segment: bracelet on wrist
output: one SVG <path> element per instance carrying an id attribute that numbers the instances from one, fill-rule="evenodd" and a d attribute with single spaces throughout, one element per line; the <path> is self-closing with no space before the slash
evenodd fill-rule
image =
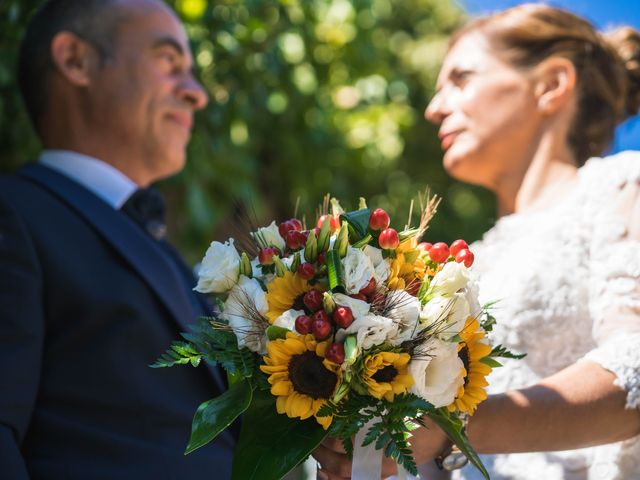
<path id="1" fill-rule="evenodd" d="M 442 470 L 451 471 L 459 469 L 463 467 L 468 463 L 468 459 L 464 453 L 449 439 L 448 439 L 446 448 L 434 460 L 438 468 Z M 467 428 L 469 417 L 467 414 L 463 414 L 459 417 L 462 420 L 464 428 Z"/>

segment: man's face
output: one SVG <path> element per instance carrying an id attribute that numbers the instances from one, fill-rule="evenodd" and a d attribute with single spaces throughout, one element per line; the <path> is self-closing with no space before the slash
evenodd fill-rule
<path id="1" fill-rule="evenodd" d="M 206 105 L 207 97 L 201 86 L 194 78 L 192 72 L 192 58 L 184 30 L 172 12 L 162 4 L 149 1 L 139 1 L 130 7 L 131 13 L 119 28 L 115 39 L 113 57 L 98 70 L 88 93 L 92 120 L 100 132 L 105 132 L 104 141 L 113 143 L 107 147 L 118 156 L 127 156 L 116 160 L 124 165 L 138 183 L 148 183 L 176 173 L 183 168 L 193 120 L 193 113 Z"/>

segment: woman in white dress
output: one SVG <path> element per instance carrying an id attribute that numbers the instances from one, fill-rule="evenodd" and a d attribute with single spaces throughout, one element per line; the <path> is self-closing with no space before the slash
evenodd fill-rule
<path id="1" fill-rule="evenodd" d="M 437 92 L 425 112 L 426 119 L 439 124 L 445 167 L 454 178 L 489 188 L 496 193 L 500 219 L 473 249 L 476 259 L 473 269 L 479 278 L 482 302 L 500 300 L 493 312 L 499 323 L 492 334 L 495 342 L 528 355 L 524 360 L 508 360 L 490 375 L 489 398 L 481 404 L 467 426 L 471 442 L 480 453 L 493 479 L 544 480 L 569 479 L 640 479 L 640 213 L 640 152 L 627 152 L 605 158 L 598 158 L 610 143 L 615 125 L 638 110 L 640 102 L 640 36 L 633 29 L 621 29 L 607 36 L 600 35 L 586 20 L 569 13 L 544 5 L 525 5 L 471 21 L 454 35 L 438 79 Z M 434 425 L 414 431 L 414 456 L 424 463 L 447 452 L 450 445 L 443 433 Z M 323 478 L 341 478 L 348 474 L 350 464 L 327 444 L 321 453 Z M 482 478 L 471 466 L 455 472 L 453 478 Z M 385 459 L 382 472 L 393 473 L 394 463 Z"/>

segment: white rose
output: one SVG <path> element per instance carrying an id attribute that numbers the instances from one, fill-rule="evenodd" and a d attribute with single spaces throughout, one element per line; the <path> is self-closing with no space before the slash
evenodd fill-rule
<path id="1" fill-rule="evenodd" d="M 336 333 L 336 341 L 342 342 L 347 335 L 356 334 L 357 347 L 364 350 L 383 343 L 394 337 L 397 333 L 398 327 L 397 323 L 386 317 L 374 315 L 367 315 L 357 319 L 346 329 L 339 329 Z"/>
<path id="2" fill-rule="evenodd" d="M 433 295 L 442 295 L 446 296 L 454 294 L 466 286 L 470 278 L 468 269 L 461 263 L 453 262 L 449 262 L 444 265 L 443 269 L 436 274 L 430 284 L 430 293 Z"/>
<path id="3" fill-rule="evenodd" d="M 439 296 L 431 299 L 424 305 L 420 313 L 420 320 L 422 324 L 422 328 L 431 328 L 434 334 L 445 340 L 447 340 L 456 335 L 462 330 L 469 316 L 469 305 L 464 294 L 457 293 L 449 297 L 445 297 Z"/>
<path id="4" fill-rule="evenodd" d="M 426 342 L 420 356 L 412 359 L 408 367 L 415 383 L 411 388 L 411 392 L 423 398 L 438 408 L 452 403 L 459 388 L 464 382 L 463 372 L 464 364 L 458 356 L 456 343 L 451 343 L 432 338 Z"/>
<path id="5" fill-rule="evenodd" d="M 354 319 L 359 318 L 368 314 L 370 310 L 370 304 L 362 300 L 356 299 L 340 293 L 333 294 L 333 298 L 335 302 L 338 306 L 348 307 L 351 309 Z"/>
<path id="6" fill-rule="evenodd" d="M 391 291 L 387 297 L 387 305 L 392 306 L 387 313 L 388 317 L 398 324 L 398 333 L 395 338 L 390 339 L 391 344 L 395 346 L 399 345 L 403 342 L 412 338 L 417 330 L 421 309 L 420 303 L 417 298 L 402 290 Z"/>
<path id="7" fill-rule="evenodd" d="M 275 326 L 285 328 L 292 331 L 296 331 L 295 328 L 295 322 L 297 317 L 301 315 L 305 315 L 305 311 L 300 310 L 291 309 L 286 311 L 275 320 L 273 324 Z"/>
<path id="8" fill-rule="evenodd" d="M 225 303 L 221 318 L 228 321 L 236 336 L 240 348 L 246 347 L 255 352 L 260 353 L 265 353 L 266 337 L 261 325 L 256 324 L 252 316 L 253 312 L 258 312 L 263 315 L 268 311 L 268 304 L 265 293 L 257 280 L 249 278 L 245 276 L 241 276 L 238 284 L 233 287 Z"/>
<path id="9" fill-rule="evenodd" d="M 390 266 L 388 261 L 382 257 L 382 250 L 368 245 L 363 249 L 364 253 L 368 256 L 371 261 L 374 268 L 374 277 L 377 284 L 384 283 L 388 279 L 390 272 Z"/>
<path id="10" fill-rule="evenodd" d="M 256 238 L 258 242 L 261 246 L 269 246 L 278 248 L 283 253 L 285 249 L 285 241 L 282 237 L 279 232 L 278 227 L 274 221 L 273 221 L 268 227 L 264 227 L 260 228 L 252 234 L 254 238 Z"/>
<path id="11" fill-rule="evenodd" d="M 349 246 L 345 257 L 342 262 L 344 273 L 344 279 L 347 293 L 357 293 L 368 284 L 375 273 L 374 267 L 369 257 L 361 250 L 357 248 L 353 248 Z"/>
<path id="12" fill-rule="evenodd" d="M 240 257 L 234 245 L 234 239 L 232 238 L 223 244 L 216 241 L 212 242 L 206 252 L 198 272 L 198 282 L 194 290 L 203 293 L 223 293 L 228 291 L 238 282 L 239 274 Z"/>

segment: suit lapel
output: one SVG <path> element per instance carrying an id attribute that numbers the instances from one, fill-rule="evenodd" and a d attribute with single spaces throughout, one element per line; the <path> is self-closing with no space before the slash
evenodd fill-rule
<path id="1" fill-rule="evenodd" d="M 187 332 L 200 312 L 196 312 L 184 289 L 181 274 L 175 265 L 167 259 L 167 255 L 153 239 L 147 235 L 127 216 L 117 211 L 79 184 L 52 170 L 37 164 L 30 164 L 20 171 L 20 175 L 36 183 L 54 194 L 80 215 L 126 259 L 155 293 L 160 301 L 168 310 L 179 326 L 181 330 Z M 222 392 L 226 389 L 218 369 L 207 364 Z"/>

